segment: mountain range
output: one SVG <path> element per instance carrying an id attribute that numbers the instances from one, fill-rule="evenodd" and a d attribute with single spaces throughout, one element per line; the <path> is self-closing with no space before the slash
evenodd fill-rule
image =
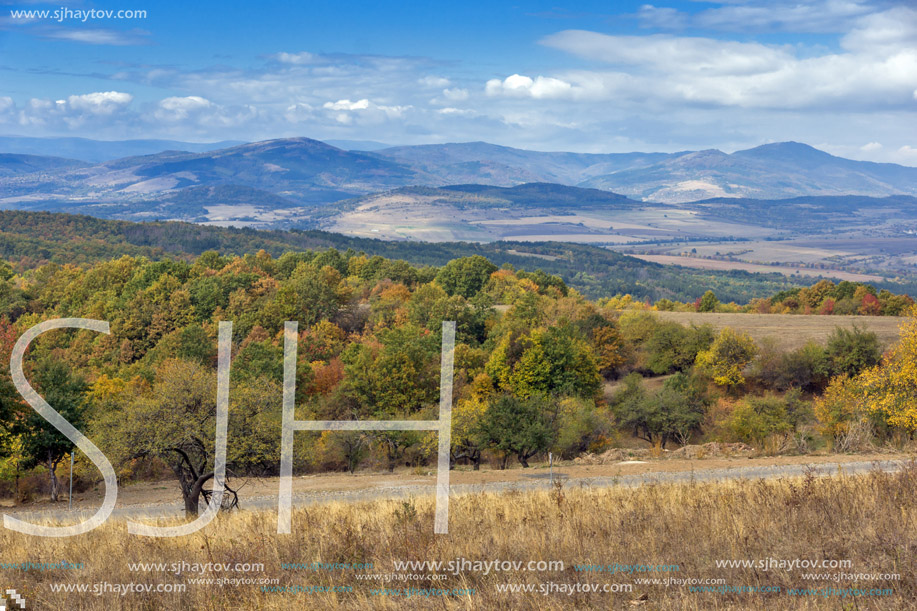
<path id="1" fill-rule="evenodd" d="M 106 143 L 76 139 L 52 139 L 39 146 L 40 139 L 18 139 L 25 148 L 57 151 L 56 157 L 6 153 L 0 156 L 0 208 L 67 210 L 118 218 L 166 218 L 200 220 L 211 206 L 309 210 L 316 206 L 411 186 L 442 187 L 459 184 L 510 187 L 528 183 L 548 183 L 617 193 L 638 201 L 674 204 L 715 198 L 778 199 L 806 196 L 862 196 L 917 195 L 917 168 L 839 158 L 804 144 L 792 142 L 769 144 L 729 154 L 714 150 L 668 153 L 594 154 L 527 151 L 480 142 L 392 147 L 369 151 L 347 150 L 307 138 L 289 138 L 204 150 L 171 150 L 218 146 L 147 140 Z M 94 161 L 118 150 L 153 148 L 170 147 L 154 153 Z M 0 138 L 0 150 L 14 146 L 14 140 Z M 74 159 L 61 157 L 71 151 Z"/>

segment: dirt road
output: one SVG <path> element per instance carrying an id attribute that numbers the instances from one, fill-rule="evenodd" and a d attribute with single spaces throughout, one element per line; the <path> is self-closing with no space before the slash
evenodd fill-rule
<path id="1" fill-rule="evenodd" d="M 452 471 L 451 491 L 453 495 L 483 492 L 546 489 L 552 485 L 552 479 L 561 479 L 566 487 L 592 487 L 633 486 L 654 483 L 730 480 L 801 476 L 809 472 L 819 475 L 863 473 L 872 469 L 894 470 L 914 456 L 899 454 L 747 458 L 673 459 L 621 462 L 609 465 L 567 465 L 554 468 L 553 474 L 545 467 L 499 471 Z M 409 472 L 390 474 L 371 473 L 354 475 L 326 474 L 294 477 L 293 501 L 296 506 L 337 501 L 350 502 L 430 495 L 434 493 L 435 472 L 419 475 Z M 119 504 L 113 513 L 114 517 L 149 518 L 182 516 L 182 508 L 174 481 L 165 481 L 128 487 L 119 491 Z M 99 504 L 100 492 L 94 491 L 80 496 L 73 511 L 67 511 L 65 503 L 34 505 L 2 509 L 3 513 L 15 514 L 20 519 L 77 521 L 91 515 Z M 278 482 L 277 477 L 246 481 L 240 492 L 242 510 L 276 510 Z"/>

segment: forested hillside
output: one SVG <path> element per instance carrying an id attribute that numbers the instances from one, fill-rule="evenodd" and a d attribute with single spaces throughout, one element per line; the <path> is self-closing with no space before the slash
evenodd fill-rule
<path id="1" fill-rule="evenodd" d="M 225 228 L 174 222 L 137 223 L 103 220 L 86 216 L 36 212 L 0 211 L 0 257 L 12 263 L 16 270 L 32 269 L 46 262 L 81 264 L 97 262 L 122 255 L 143 256 L 153 259 L 189 260 L 210 249 L 225 255 L 253 254 L 263 250 L 275 257 L 292 250 L 336 248 L 408 261 L 414 265 L 443 265 L 455 258 L 474 255 L 484 256 L 497 266 L 509 264 L 521 270 L 534 271 L 538 269 L 563 278 L 566 283 L 593 299 L 628 293 L 639 301 L 666 299 L 692 302 L 712 289 L 720 301 L 744 304 L 755 298 L 766 298 L 780 291 L 801 287 L 805 281 L 776 274 L 755 274 L 738 271 L 695 270 L 646 262 L 599 247 L 559 242 L 529 243 L 500 242 L 484 244 L 454 242 L 450 243 L 395 242 L 351 237 L 320 231 L 289 231 Z M 917 294 L 917 285 L 888 282 L 875 284 L 894 293 Z"/>

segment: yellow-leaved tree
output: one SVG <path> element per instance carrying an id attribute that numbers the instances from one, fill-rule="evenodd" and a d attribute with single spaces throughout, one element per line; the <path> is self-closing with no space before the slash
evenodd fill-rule
<path id="1" fill-rule="evenodd" d="M 911 308 L 910 316 L 900 327 L 900 340 L 886 354 L 881 365 L 866 370 L 858 378 L 871 411 L 880 412 L 891 426 L 901 428 L 911 433 L 917 432 L 917 308 Z"/>
<path id="2" fill-rule="evenodd" d="M 731 388 L 738 386 L 745 382 L 743 371 L 757 353 L 757 346 L 750 336 L 744 332 L 740 333 L 728 327 L 724 327 L 709 348 L 697 354 L 696 363 L 701 372 L 709 376 L 716 385 Z"/>

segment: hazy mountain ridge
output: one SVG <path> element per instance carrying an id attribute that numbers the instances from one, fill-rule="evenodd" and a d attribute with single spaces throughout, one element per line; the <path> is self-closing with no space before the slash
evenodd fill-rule
<path id="1" fill-rule="evenodd" d="M 20 175 L 61 170 L 86 166 L 87 164 L 79 160 L 49 156 L 40 156 L 24 154 L 16 154 L 0 153 L 0 177 L 16 176 Z"/>
<path id="2" fill-rule="evenodd" d="M 751 197 L 763 199 L 781 199 L 807 195 L 847 195 L 883 196 L 897 194 L 917 194 L 917 168 L 844 159 L 797 142 L 773 143 L 728 154 L 715 149 L 669 153 L 590 154 L 529 151 L 477 142 L 469 143 L 396 147 L 377 151 L 373 154 L 402 162 L 449 183 L 464 182 L 510 186 L 524 182 L 553 182 L 573 186 L 598 188 L 649 201 L 680 203 L 715 197 Z"/>
<path id="3" fill-rule="evenodd" d="M 15 181 L 0 181 L 0 197 L 32 196 L 35 192 L 47 193 L 48 199 L 107 202 L 141 201 L 169 197 L 180 190 L 194 187 L 236 185 L 264 191 L 302 203 L 323 203 L 372 192 L 434 180 L 394 162 L 344 150 L 308 138 L 293 138 L 240 145 L 204 153 L 166 151 L 155 154 L 125 158 L 39 177 L 32 174 L 17 176 Z"/>
<path id="4" fill-rule="evenodd" d="M 745 197 L 761 199 L 785 199 L 800 196 L 833 195 L 858 195 L 874 197 L 901 194 L 917 195 L 917 168 L 851 160 L 834 156 L 804 144 L 789 142 L 764 145 L 728 154 L 713 150 L 676 155 L 652 166 L 597 176 L 581 184 L 611 190 L 647 200 L 680 203 L 715 197 Z"/>
<path id="5" fill-rule="evenodd" d="M 71 160 L 16 156 L 0 159 L 0 207 L 69 210 L 122 218 L 151 218 L 177 208 L 161 204 L 180 200 L 187 213 L 172 218 L 201 220 L 210 204 L 229 206 L 269 206 L 270 194 L 282 199 L 275 204 L 280 208 L 311 207 L 411 186 L 442 187 L 473 184 L 496 187 L 551 183 L 621 194 L 642 201 L 675 204 L 718 198 L 782 199 L 803 196 L 848 195 L 879 197 L 894 195 L 917 195 L 917 168 L 844 159 L 796 142 L 770 144 L 729 154 L 714 149 L 688 152 L 601 154 L 529 151 L 480 142 L 393 147 L 372 152 L 347 151 L 310 138 L 289 138 L 238 145 L 206 152 L 167 150 L 92 164 Z M 227 187 L 219 191 L 206 191 L 200 187 Z M 197 213 L 191 210 L 198 194 Z M 534 205 L 542 206 L 543 192 Z M 226 199 L 216 202 L 214 192 Z"/>
<path id="6" fill-rule="evenodd" d="M 18 136 L 0 136 L 0 153 L 23 154 L 42 156 L 57 156 L 75 159 L 90 163 L 98 163 L 131 156 L 149 155 L 168 150 L 177 150 L 200 153 L 229 147 L 244 143 L 240 141 L 227 141 L 208 143 L 199 143 L 154 139 L 143 139 L 112 141 L 104 141 L 73 137 L 45 138 Z"/>

